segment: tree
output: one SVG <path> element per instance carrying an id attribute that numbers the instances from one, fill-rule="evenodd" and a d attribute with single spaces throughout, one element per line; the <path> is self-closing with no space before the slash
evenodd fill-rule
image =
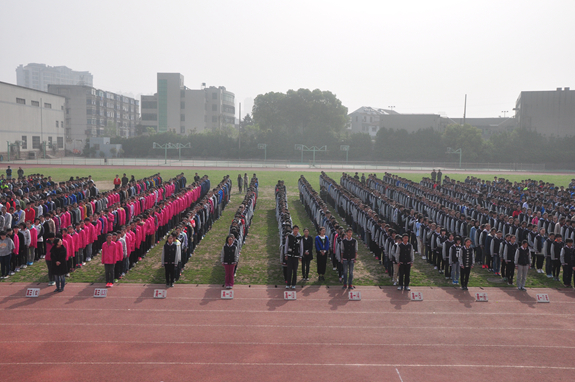
<path id="1" fill-rule="evenodd" d="M 109 121 L 107 125 L 104 129 L 104 136 L 112 138 L 114 138 L 118 136 L 117 131 L 117 127 L 115 122 Z"/>
<path id="2" fill-rule="evenodd" d="M 464 161 L 474 162 L 482 160 L 482 157 L 484 153 L 485 144 L 482 138 L 481 130 L 468 124 L 463 125 L 455 124 L 447 126 L 442 136 L 443 143 L 447 147 L 451 147 L 453 150 L 462 149 L 462 157 Z"/>

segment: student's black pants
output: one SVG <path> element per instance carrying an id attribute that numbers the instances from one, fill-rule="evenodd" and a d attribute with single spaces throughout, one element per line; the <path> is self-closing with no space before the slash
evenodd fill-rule
<path id="1" fill-rule="evenodd" d="M 408 264 L 404 263 L 399 265 L 399 286 L 408 287 L 410 282 L 410 276 L 411 264 Z"/>
<path id="2" fill-rule="evenodd" d="M 299 258 L 297 257 L 289 257 L 287 258 L 288 270 L 288 275 L 287 279 L 288 285 L 293 286 L 295 286 L 297 282 L 297 271 L 299 263 Z"/>
<path id="3" fill-rule="evenodd" d="M 573 270 L 572 266 L 568 265 L 564 265 L 563 268 L 563 281 L 564 285 L 571 285 L 571 280 L 573 277 Z"/>
<path id="4" fill-rule="evenodd" d="M 325 275 L 327 262 L 328 254 L 323 255 L 322 256 L 320 252 L 316 252 L 317 264 L 317 273 L 320 275 Z"/>
<path id="5" fill-rule="evenodd" d="M 309 276 L 310 263 L 313 257 L 312 255 L 306 256 L 304 255 L 302 259 L 302 277 L 304 278 L 308 278 Z"/>
<path id="6" fill-rule="evenodd" d="M 170 285 L 174 283 L 175 281 L 175 270 L 176 268 L 174 264 L 166 264 L 164 265 L 165 271 L 166 285 Z"/>
<path id="7" fill-rule="evenodd" d="M 114 281 L 114 273 L 115 263 L 111 264 L 105 264 L 105 276 L 106 282 L 107 284 L 115 282 Z"/>
<path id="8" fill-rule="evenodd" d="M 471 268 L 472 267 L 463 267 L 465 268 L 461 268 L 460 273 L 461 286 L 463 287 L 467 287 L 469 279 Z"/>
<path id="9" fill-rule="evenodd" d="M 512 284 L 515 271 L 515 266 L 514 262 L 508 262 L 506 265 L 507 280 L 509 284 Z"/>
<path id="10" fill-rule="evenodd" d="M 552 266 L 553 266 L 552 270 L 552 274 L 554 278 L 559 278 L 560 271 L 561 269 L 561 265 L 560 260 L 556 259 L 558 260 L 552 260 Z"/>

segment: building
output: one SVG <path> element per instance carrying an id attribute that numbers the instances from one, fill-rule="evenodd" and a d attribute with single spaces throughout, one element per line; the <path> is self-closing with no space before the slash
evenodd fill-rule
<path id="1" fill-rule="evenodd" d="M 431 128 L 442 131 L 446 125 L 439 114 L 401 114 L 393 110 L 387 109 L 378 109 L 370 107 L 362 107 L 349 114 L 350 120 L 350 130 L 354 133 L 367 133 L 375 137 L 380 128 L 395 129 L 395 130 L 404 129 L 408 132 L 414 132 L 422 129 Z"/>
<path id="2" fill-rule="evenodd" d="M 93 150 L 93 155 L 98 158 L 110 158 L 117 157 L 122 151 L 122 144 L 110 144 L 110 137 L 92 137 L 88 139 L 89 148 Z"/>
<path id="3" fill-rule="evenodd" d="M 141 125 L 152 128 L 160 133 L 170 131 L 181 134 L 187 134 L 193 132 L 200 132 L 207 129 L 218 130 L 235 124 L 235 95 L 222 86 L 218 87 L 211 86 L 206 88 L 205 83 L 201 89 L 189 89 L 184 84 L 184 76 L 179 73 L 157 73 L 157 94 L 141 97 L 142 111 Z"/>
<path id="4" fill-rule="evenodd" d="M 465 124 L 467 124 L 478 128 L 481 130 L 483 139 L 487 140 L 494 134 L 506 131 L 511 133 L 517 126 L 517 122 L 516 118 L 510 117 L 503 118 L 499 117 L 494 118 L 465 118 Z M 454 124 L 463 124 L 463 118 L 445 118 L 444 125 Z"/>
<path id="5" fill-rule="evenodd" d="M 21 160 L 31 157 L 40 157 L 44 155 L 44 147 L 47 155 L 53 155 L 64 148 L 65 122 L 65 98 L 60 96 L 7 83 L 0 82 L 0 154 L 7 158 L 8 146 L 11 146 L 11 158 L 17 157 L 19 152 Z"/>
<path id="6" fill-rule="evenodd" d="M 548 136 L 566 137 L 575 135 L 575 92 L 566 86 L 564 89 L 558 88 L 554 91 L 525 91 L 521 92 L 516 102 L 515 112 L 515 116 L 517 120 L 517 126 L 521 128 L 533 129 L 542 134 Z"/>
<path id="7" fill-rule="evenodd" d="M 65 116 L 66 120 L 66 149 L 73 152 L 81 152 L 89 137 L 112 136 L 131 137 L 135 135 L 135 127 L 139 119 L 139 101 L 132 98 L 82 85 L 49 85 L 49 93 L 57 94 L 66 98 Z"/>
<path id="8" fill-rule="evenodd" d="M 16 68 L 17 80 L 17 85 L 43 91 L 48 91 L 48 85 L 52 84 L 57 85 L 80 85 L 93 86 L 93 77 L 91 73 L 87 71 L 75 71 L 65 66 L 48 66 L 44 64 L 31 63 L 25 66 L 21 65 Z"/>

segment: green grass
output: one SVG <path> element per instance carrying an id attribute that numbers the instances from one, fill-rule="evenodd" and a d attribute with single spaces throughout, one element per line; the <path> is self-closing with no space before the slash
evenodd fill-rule
<path id="1" fill-rule="evenodd" d="M 288 171 L 256 171 L 260 182 L 260 188 L 257 208 L 241 256 L 236 281 L 240 284 L 252 284 L 283 285 L 283 274 L 279 259 L 279 235 L 275 215 L 274 186 L 280 178 L 287 184 L 289 206 L 294 224 L 311 229 L 310 235 L 315 236 L 313 226 L 299 200 L 297 180 L 303 173 L 312 186 L 319 192 L 319 171 L 310 172 Z M 243 199 L 243 195 L 238 194 L 236 186 L 230 202 L 219 219 L 198 246 L 180 279 L 179 283 L 223 284 L 224 271 L 219 261 L 220 252 L 234 213 Z M 41 173 L 52 176 L 55 181 L 65 180 L 72 176 L 92 176 L 96 182 L 111 182 L 116 174 L 126 173 L 139 179 L 159 171 L 164 179 L 184 172 L 189 181 L 196 172 L 209 175 L 213 183 L 219 182 L 223 176 L 229 174 L 235 183 L 239 170 L 213 170 L 205 171 L 187 168 L 166 168 L 161 170 L 141 168 L 80 168 L 27 168 L 25 173 Z M 391 280 L 365 246 L 361 243 L 354 273 L 356 285 L 391 285 Z M 121 282 L 148 283 L 164 283 L 164 272 L 160 265 L 161 245 L 154 248 Z M 412 284 L 420 286 L 452 286 L 441 275 L 421 259 L 416 259 L 412 274 Z M 67 282 L 104 282 L 104 268 L 98 257 L 81 269 L 72 273 Z M 41 261 L 2 282 L 48 282 L 46 265 Z M 480 268 L 474 268 L 470 277 L 469 286 L 506 286 L 492 274 Z M 527 281 L 527 287 L 560 287 L 561 283 L 552 281 L 543 275 L 530 271 Z M 536 178 L 560 185 L 566 185 L 571 181 L 572 175 L 543 175 Z M 326 284 L 338 284 L 337 275 L 328 262 Z M 315 258 L 310 267 L 310 280 L 307 284 L 318 284 Z M 428 173 L 396 173 L 401 176 L 416 181 Z M 515 175 L 501 175 L 512 181 L 526 179 L 525 175 L 519 173 Z M 329 176 L 336 180 L 341 176 L 341 172 L 328 172 Z M 476 175 L 485 179 L 491 179 L 499 173 Z M 463 181 L 467 174 L 454 174 L 452 178 Z M 298 270 L 298 279 L 301 275 L 301 266 Z M 341 222 L 341 217 L 334 215 Z M 253 170 L 248 172 L 251 177 Z"/>

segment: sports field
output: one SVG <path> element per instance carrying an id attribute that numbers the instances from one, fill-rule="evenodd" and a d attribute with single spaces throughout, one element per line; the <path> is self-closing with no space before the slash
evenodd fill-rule
<path id="1" fill-rule="evenodd" d="M 274 171 L 257 171 L 259 182 L 259 198 L 252 225 L 242 252 L 236 280 L 236 284 L 255 285 L 272 285 L 283 284 L 283 276 L 278 254 L 279 236 L 275 215 L 274 187 L 278 180 L 284 180 L 287 187 L 289 206 L 294 223 L 302 227 L 313 227 L 298 197 L 297 182 L 300 175 L 304 175 L 315 189 L 319 191 L 319 170 L 297 171 Z M 220 218 L 196 249 L 179 282 L 195 284 L 223 284 L 224 272 L 219 260 L 219 254 L 234 213 L 243 199 L 235 187 L 229 204 Z M 236 169 L 222 170 L 199 168 L 110 168 L 75 166 L 66 168 L 30 167 L 25 169 L 25 174 L 41 173 L 57 181 L 66 180 L 73 176 L 92 176 L 101 191 L 113 188 L 112 179 L 118 174 L 134 175 L 137 179 L 160 172 L 164 180 L 183 172 L 190 181 L 196 171 L 201 176 L 206 174 L 216 183 L 225 175 L 230 175 L 234 184 L 238 174 L 249 170 Z M 382 267 L 365 246 L 360 245 L 358 260 L 354 274 L 355 284 L 365 286 L 380 286 L 391 285 L 391 279 L 386 276 Z M 155 246 L 144 260 L 128 273 L 121 283 L 164 283 L 164 273 L 160 266 L 161 246 Z M 560 185 L 566 185 L 571 181 L 572 175 L 508 174 L 458 174 L 444 173 L 452 178 L 462 180 L 468 175 L 476 175 L 484 179 L 491 179 L 495 176 L 517 181 L 531 177 Z M 443 277 L 418 258 L 412 273 L 412 286 L 450 286 Z M 67 282 L 102 282 L 104 278 L 104 268 L 98 258 L 72 274 Z M 2 282 L 48 282 L 47 271 L 44 262 L 39 262 Z M 486 287 L 491 286 L 506 287 L 501 280 L 485 270 L 475 268 L 472 272 L 469 286 Z M 544 275 L 531 271 L 528 278 L 527 287 L 560 287 L 561 283 L 552 281 Z M 405 172 L 398 175 L 417 181 L 429 174 Z M 326 285 L 339 284 L 336 272 L 327 272 Z M 319 284 L 315 267 L 312 262 L 309 285 Z M 342 172 L 327 172 L 330 177 L 338 180 Z M 339 221 L 343 220 L 336 215 Z"/>

